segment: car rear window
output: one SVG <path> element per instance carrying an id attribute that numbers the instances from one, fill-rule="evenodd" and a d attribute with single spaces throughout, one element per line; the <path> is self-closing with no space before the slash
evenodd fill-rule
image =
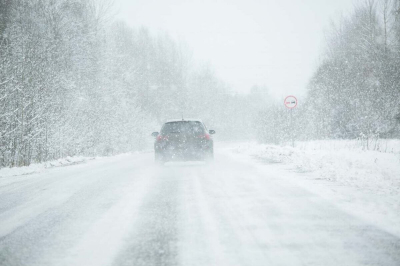
<path id="1" fill-rule="evenodd" d="M 205 130 L 204 127 L 201 122 L 193 121 L 179 121 L 177 122 L 171 122 L 165 123 L 163 127 L 162 126 L 161 134 L 165 135 L 166 134 L 174 133 L 195 134 L 204 134 Z"/>

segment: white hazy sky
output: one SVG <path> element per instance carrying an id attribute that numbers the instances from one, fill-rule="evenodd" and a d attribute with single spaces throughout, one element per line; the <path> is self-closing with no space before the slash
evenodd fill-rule
<path id="1" fill-rule="evenodd" d="M 267 86 L 274 96 L 281 97 L 287 94 L 304 94 L 306 85 L 317 67 L 319 56 L 323 48 L 324 38 L 324 30 L 328 27 L 332 19 L 350 11 L 353 6 L 352 0 L 116 0 L 116 4 L 119 11 L 118 18 L 125 20 L 132 27 L 146 26 L 156 33 L 166 31 L 178 40 L 186 42 L 193 52 L 194 59 L 199 62 L 210 63 L 216 71 L 219 77 L 231 86 L 233 90 L 242 93 L 247 92 L 255 84 Z"/>

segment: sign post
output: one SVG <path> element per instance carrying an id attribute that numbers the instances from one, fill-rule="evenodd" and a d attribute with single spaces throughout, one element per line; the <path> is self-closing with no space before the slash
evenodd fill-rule
<path id="1" fill-rule="evenodd" d="M 292 115 L 293 109 L 297 107 L 298 102 L 296 97 L 294 96 L 287 96 L 284 101 L 285 106 L 289 109 L 290 109 L 290 128 L 292 128 L 293 122 L 292 123 L 293 118 Z M 291 133 L 292 147 L 294 147 L 294 143 L 293 130 L 291 130 Z"/>

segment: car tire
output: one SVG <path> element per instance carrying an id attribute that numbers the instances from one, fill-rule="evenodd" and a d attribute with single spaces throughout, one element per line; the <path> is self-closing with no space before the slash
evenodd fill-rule
<path id="1" fill-rule="evenodd" d="M 163 155 L 157 152 L 155 152 L 155 162 L 156 164 L 163 165 L 164 163 Z"/>
<path id="2" fill-rule="evenodd" d="M 214 159 L 214 153 L 212 147 L 210 150 L 205 153 L 205 161 L 210 162 L 212 162 Z"/>

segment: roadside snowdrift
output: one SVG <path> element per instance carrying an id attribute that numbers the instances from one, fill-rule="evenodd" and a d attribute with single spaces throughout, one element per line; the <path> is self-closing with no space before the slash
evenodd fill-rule
<path id="1" fill-rule="evenodd" d="M 248 156 L 267 165 L 270 170 L 272 165 L 285 168 L 288 172 L 288 176 L 281 178 L 292 178 L 297 179 L 299 184 L 326 198 L 334 199 L 335 205 L 351 214 L 368 221 L 372 224 L 400 237 L 400 152 L 396 151 L 400 148 L 400 141 L 392 141 L 386 152 L 365 150 L 355 142 L 347 141 L 317 141 L 313 142 L 297 142 L 295 147 L 268 145 L 253 143 L 242 143 L 231 146 L 231 152 L 240 156 Z"/>
<path id="2" fill-rule="evenodd" d="M 0 171 L 0 178 L 4 177 L 17 176 L 26 175 L 43 172 L 44 170 L 48 168 L 66 166 L 84 163 L 87 161 L 95 158 L 76 156 L 78 157 L 68 157 L 60 159 L 42 163 L 36 164 L 32 164 L 29 166 L 22 167 L 6 168 L 1 168 Z"/>
<path id="3" fill-rule="evenodd" d="M 400 193 L 400 153 L 369 151 L 364 150 L 360 147 L 345 145 L 339 145 L 340 143 L 335 140 L 335 145 L 329 141 L 324 142 L 305 142 L 297 143 L 295 148 L 287 146 L 264 145 L 253 143 L 244 143 L 237 146 L 234 151 L 238 153 L 245 153 L 267 163 L 281 163 L 289 165 L 297 171 L 311 173 L 318 178 L 331 181 L 336 181 L 351 186 L 366 188 L 379 192 L 388 193 Z"/>

